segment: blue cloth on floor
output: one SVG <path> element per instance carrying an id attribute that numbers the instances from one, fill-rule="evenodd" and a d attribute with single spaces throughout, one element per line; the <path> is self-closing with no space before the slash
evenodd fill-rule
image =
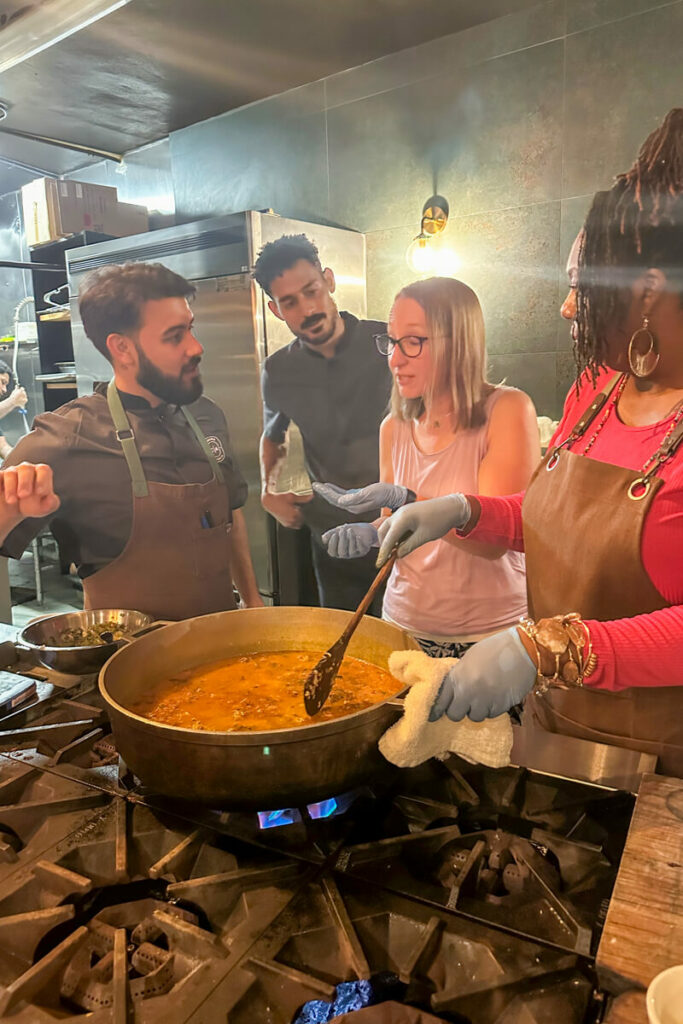
<path id="1" fill-rule="evenodd" d="M 362 1009 L 372 1004 L 374 992 L 371 982 L 367 980 L 341 983 L 337 986 L 335 998 L 332 1003 L 320 1000 L 308 1001 L 301 1009 L 293 1024 L 323 1024 L 342 1014 Z"/>

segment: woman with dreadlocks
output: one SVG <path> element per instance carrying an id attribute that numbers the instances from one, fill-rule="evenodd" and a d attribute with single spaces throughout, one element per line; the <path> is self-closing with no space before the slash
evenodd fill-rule
<path id="1" fill-rule="evenodd" d="M 526 551 L 530 619 L 475 644 L 445 676 L 429 718 L 476 719 L 498 716 L 529 696 L 535 716 L 549 730 L 656 754 L 662 772 L 683 776 L 683 109 L 674 109 L 645 142 L 631 170 L 618 177 L 611 191 L 596 194 L 586 221 L 580 253 L 575 335 L 578 381 L 567 400 L 562 421 L 524 495 L 503 498 L 454 495 L 404 506 L 381 526 L 380 564 L 397 542 L 399 557 L 453 529 L 461 536 Z"/>

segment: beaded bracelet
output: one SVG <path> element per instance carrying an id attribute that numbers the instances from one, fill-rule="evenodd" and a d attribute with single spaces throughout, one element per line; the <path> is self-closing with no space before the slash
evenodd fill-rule
<path id="1" fill-rule="evenodd" d="M 581 687 L 584 681 L 595 669 L 597 663 L 588 629 L 578 613 L 569 613 L 535 621 L 525 617 L 520 620 L 519 627 L 533 641 L 537 664 L 537 681 L 533 692 L 538 695 L 544 695 L 552 685 L 560 688 Z"/>

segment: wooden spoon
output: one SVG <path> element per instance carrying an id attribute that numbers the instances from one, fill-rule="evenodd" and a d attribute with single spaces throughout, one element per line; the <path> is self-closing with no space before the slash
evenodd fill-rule
<path id="1" fill-rule="evenodd" d="M 336 641 L 322 656 L 305 680 L 303 691 L 305 709 L 310 717 L 319 713 L 328 698 L 346 652 L 349 641 L 379 589 L 388 578 L 397 556 L 398 544 L 393 550 L 389 558 L 380 570 L 340 637 Z"/>

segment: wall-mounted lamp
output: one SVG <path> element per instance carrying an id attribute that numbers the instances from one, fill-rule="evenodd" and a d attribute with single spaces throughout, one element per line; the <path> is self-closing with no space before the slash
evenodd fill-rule
<path id="1" fill-rule="evenodd" d="M 433 195 L 425 203 L 423 207 L 419 233 L 408 246 L 406 253 L 406 260 L 410 269 L 419 276 L 426 276 L 433 274 L 448 276 L 456 272 L 460 264 L 457 254 L 451 249 L 443 244 L 442 234 L 448 222 L 449 210 L 449 203 L 443 196 Z"/>

